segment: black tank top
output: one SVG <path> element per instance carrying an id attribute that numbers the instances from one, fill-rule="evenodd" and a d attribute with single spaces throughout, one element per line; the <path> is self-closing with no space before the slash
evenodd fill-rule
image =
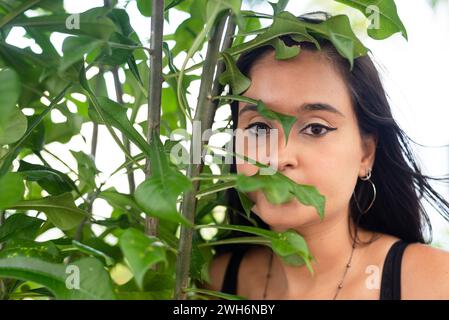
<path id="1" fill-rule="evenodd" d="M 385 259 L 382 274 L 380 294 L 380 300 L 401 300 L 401 266 L 402 258 L 405 248 L 409 243 L 403 241 L 403 240 L 399 240 L 393 244 L 389 250 Z M 227 267 L 222 286 L 222 292 L 235 295 L 237 290 L 237 278 L 239 266 L 245 253 L 245 250 L 238 249 L 232 253 L 231 258 Z"/>

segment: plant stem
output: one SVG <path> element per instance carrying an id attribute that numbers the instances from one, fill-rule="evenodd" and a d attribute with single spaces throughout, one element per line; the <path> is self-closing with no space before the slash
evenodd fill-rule
<path id="1" fill-rule="evenodd" d="M 44 159 L 41 153 L 42 152 L 36 151 L 35 154 L 41 161 L 43 164 L 44 165 L 48 167 L 51 167 L 48 162 Z"/>
<path id="2" fill-rule="evenodd" d="M 222 17 L 218 23 L 213 29 L 212 35 L 208 42 L 208 47 L 202 73 L 201 81 L 194 121 L 200 121 L 201 126 L 193 126 L 192 138 L 193 137 L 202 137 L 204 131 L 212 127 L 215 114 L 215 108 L 210 98 L 215 90 L 220 89 L 216 84 L 219 74 L 215 74 L 220 47 L 226 21 L 229 16 L 229 12 Z M 188 287 L 190 263 L 193 233 L 194 229 L 181 225 L 180 235 L 179 254 L 177 258 L 176 269 L 176 281 L 175 286 L 174 299 L 179 300 L 186 300 L 188 294 L 183 290 Z M 182 205 L 182 215 L 194 225 L 196 206 L 197 202 L 196 193 L 199 187 L 199 180 L 192 181 L 193 188 L 184 194 Z M 193 160 L 195 149 L 194 143 L 201 143 L 201 141 L 196 142 L 192 139 L 190 153 L 190 163 L 186 174 L 190 178 L 198 177 L 204 165 L 202 159 L 198 165 Z M 203 152 L 203 145 L 201 148 L 201 155 Z M 194 132 L 199 129 L 202 132 Z"/>
<path id="3" fill-rule="evenodd" d="M 5 219 L 5 210 L 0 210 L 0 225 L 1 227 L 4 223 Z M 0 250 L 4 249 L 3 248 L 3 243 L 0 243 Z M 1 282 L 1 278 L 0 280 Z"/>
<path id="4" fill-rule="evenodd" d="M 6 279 L 4 279 L 0 278 L 0 300 L 2 300 L 6 299 L 7 295 L 7 290 L 8 292 L 5 282 Z M 2 226 L 4 222 L 5 218 L 5 212 L 6 211 L 2 210 L 0 212 L 0 226 Z M 3 243 L 0 243 L 0 252 L 3 248 Z"/>
<path id="5" fill-rule="evenodd" d="M 94 160 L 96 156 L 97 145 L 98 143 L 98 124 L 94 122 L 93 125 L 92 137 L 91 142 L 91 154 L 93 158 Z"/>
<path id="6" fill-rule="evenodd" d="M 148 104 L 147 140 L 150 145 L 151 143 L 153 132 L 157 132 L 158 135 L 160 131 L 161 97 L 162 93 L 162 84 L 163 80 L 162 75 L 162 45 L 163 35 L 164 13 L 164 0 L 152 0 L 151 34 L 151 39 L 150 48 L 151 52 L 150 59 L 150 71 Z M 148 235 L 157 236 L 158 232 L 158 219 L 154 217 L 146 216 L 145 225 L 145 233 Z M 147 157 L 146 164 L 145 175 L 147 179 L 151 174 L 151 163 Z"/>
<path id="7" fill-rule="evenodd" d="M 6 159 L 10 155 L 18 152 L 18 150 L 32 132 L 39 124 L 43 119 L 57 104 L 65 95 L 65 94 L 72 85 L 72 83 L 70 83 L 63 88 L 61 92 L 59 92 L 57 96 L 52 99 L 49 106 L 41 112 L 27 129 L 24 135 L 21 137 L 19 141 L 14 144 L 5 155 L 0 158 L 0 160 Z M 4 170 L 7 170 L 6 166 Z M 1 174 L 4 172 L 0 172 L 0 176 Z"/>
<path id="8" fill-rule="evenodd" d="M 54 158 L 62 164 L 67 168 L 69 169 L 69 171 L 77 176 L 79 176 L 80 175 L 67 164 L 61 159 L 56 155 L 46 148 L 44 147 L 43 151 Z"/>
<path id="9" fill-rule="evenodd" d="M 87 199 L 87 203 L 89 216 L 84 218 L 78 226 L 75 232 L 73 239 L 77 241 L 81 242 L 83 237 L 83 231 L 84 227 L 90 218 L 92 213 L 93 203 L 95 199 L 97 194 L 94 192 L 89 192 Z M 94 122 L 93 127 L 91 145 L 91 155 L 94 162 L 95 163 L 96 154 L 98 142 L 98 124 Z M 98 77 L 95 84 L 95 89 L 99 89 L 103 77 L 104 69 L 100 65 Z M 104 0 L 104 7 L 110 7 L 112 3 L 108 0 Z M 69 260 L 70 262 L 74 256 L 69 256 Z"/>
<path id="10" fill-rule="evenodd" d="M 119 104 L 123 106 L 124 102 L 123 101 L 123 91 L 122 86 L 119 79 L 118 71 L 118 67 L 114 67 L 112 71 L 113 76 L 116 95 L 116 99 Z M 128 181 L 129 189 L 129 194 L 133 194 L 135 190 L 135 182 L 134 175 L 132 167 L 132 164 L 128 164 L 126 167 Z M 122 133 L 122 138 L 124 146 L 128 151 L 131 155 L 130 145 L 130 142 L 126 135 Z"/>
<path id="11" fill-rule="evenodd" d="M 41 1 L 43 0 L 33 0 L 24 3 L 18 7 L 15 11 L 10 12 L 0 20 L 0 28 L 4 27 L 5 25 L 9 23 L 24 12 Z"/>

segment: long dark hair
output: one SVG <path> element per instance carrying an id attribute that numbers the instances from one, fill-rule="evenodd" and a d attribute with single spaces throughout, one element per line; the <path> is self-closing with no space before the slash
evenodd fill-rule
<path id="1" fill-rule="evenodd" d="M 422 173 L 410 145 L 411 140 L 393 119 L 389 104 L 377 70 L 369 54 L 355 59 L 352 71 L 347 60 L 342 57 L 328 39 L 318 38 L 321 50 L 339 71 L 348 86 L 361 134 L 377 136 L 376 158 L 372 170 L 371 180 L 376 186 L 377 194 L 374 204 L 366 214 L 362 214 L 352 196 L 350 202 L 350 214 L 349 219 L 362 228 L 377 233 L 389 234 L 408 242 L 430 243 L 432 239 L 432 227 L 427 213 L 421 201 L 424 197 L 449 222 L 449 203 L 433 189 L 428 180 L 444 180 L 444 178 L 436 178 L 427 176 Z M 243 208 L 235 189 L 228 189 L 227 194 L 227 222 L 239 225 L 256 225 L 266 229 L 270 228 L 252 211 L 249 219 L 245 216 Z M 237 61 L 237 66 L 247 77 L 253 64 L 264 55 L 273 50 L 271 46 L 266 45 L 242 54 Z M 373 193 L 370 184 L 358 179 L 354 192 L 360 208 L 366 208 L 372 199 Z M 279 38 L 288 46 L 300 45 L 302 50 L 317 50 L 314 44 L 307 42 L 297 42 L 287 35 Z M 214 248 L 218 253 L 236 249 L 245 249 L 251 245 L 219 245 Z M 234 101 L 231 106 L 233 129 L 236 130 L 238 119 L 238 102 Z M 307 14 L 297 18 L 310 23 L 319 23 L 324 19 L 312 18 Z M 228 232 L 223 238 L 236 237 L 246 235 L 238 232 Z M 229 171 L 236 174 L 235 157 Z M 328 13 L 322 13 L 328 18 Z"/>

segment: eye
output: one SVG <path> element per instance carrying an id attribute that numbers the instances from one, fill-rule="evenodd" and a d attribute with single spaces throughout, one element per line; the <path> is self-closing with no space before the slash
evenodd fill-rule
<path id="1" fill-rule="evenodd" d="M 318 123 L 313 123 L 308 125 L 301 131 L 306 131 L 308 128 L 309 133 L 304 133 L 308 135 L 309 135 L 313 137 L 320 137 L 331 131 L 337 130 L 337 128 L 334 128 L 328 127 Z M 324 130 L 324 134 L 323 132 Z"/>
<path id="2" fill-rule="evenodd" d="M 258 136 L 261 135 L 265 134 L 269 134 L 271 128 L 266 124 L 261 122 L 255 122 L 246 127 L 245 130 L 249 130 L 250 134 Z"/>

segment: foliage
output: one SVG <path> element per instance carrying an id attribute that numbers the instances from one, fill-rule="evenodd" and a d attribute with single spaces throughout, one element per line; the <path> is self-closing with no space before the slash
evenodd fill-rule
<path id="1" fill-rule="evenodd" d="M 178 24 L 174 34 L 164 34 L 162 41 L 149 47 L 133 29 L 126 8 L 104 6 L 73 15 L 65 11 L 62 1 L 2 0 L 0 6 L 0 298 L 11 299 L 33 298 L 68 299 L 170 299 L 175 296 L 179 274 L 176 270 L 177 259 L 187 259 L 190 281 L 183 289 L 192 300 L 206 296 L 236 299 L 240 297 L 195 288 L 195 283 L 209 281 L 208 267 L 213 257 L 213 245 L 244 242 L 269 246 L 288 263 L 310 267 L 312 257 L 303 238 L 293 230 L 277 233 L 256 227 L 231 226 L 216 218 L 213 212 L 226 205 L 223 192 L 232 187 L 237 189 L 248 215 L 252 203 L 244 193 L 261 189 L 270 201 L 277 204 L 296 199 L 315 208 L 322 219 L 324 214 L 325 199 L 315 187 L 297 184 L 281 174 L 245 176 L 228 174 L 227 165 L 219 165 L 220 174 L 212 174 L 211 165 L 203 165 L 198 173 L 192 163 L 172 162 L 175 145 L 191 159 L 193 152 L 168 139 L 175 129 L 188 129 L 193 108 L 189 107 L 187 96 L 195 94 L 197 79 L 202 83 L 197 104 L 219 109 L 231 100 L 249 100 L 241 95 L 252 82 L 237 69 L 235 62 L 240 54 L 264 45 L 275 48 L 277 59 L 289 59 L 300 53 L 300 47 L 287 47 L 278 37 L 290 34 L 295 40 L 312 42 L 318 47 L 317 38 L 329 39 L 351 66 L 355 60 L 369 51 L 354 34 L 348 16 L 338 15 L 317 24 L 300 21 L 291 13 L 284 11 L 288 1 L 271 2 L 274 15 L 241 10 L 241 0 L 167 0 L 160 16 L 155 4 L 162 1 L 136 1 L 142 16 Z M 97 167 L 94 146 L 90 152 L 69 149 L 71 138 L 79 136 L 86 125 L 106 127 L 119 149 L 126 159 L 108 178 Z M 376 39 L 384 39 L 399 31 L 406 38 L 406 31 L 397 14 L 394 0 L 384 0 L 379 7 L 380 29 L 368 30 L 368 35 Z M 281 123 L 287 137 L 295 118 L 271 110 L 261 101 L 252 101 L 262 115 Z M 15 27 L 21 27 L 41 50 L 11 45 L 6 40 Z M 128 175 L 129 180 L 145 175 L 144 181 L 127 193 L 118 192 L 110 179 L 120 174 Z M 161 91 L 161 108 L 150 103 L 149 108 L 159 116 L 137 123 L 137 114 Z M 151 54 L 162 63 L 163 84 L 154 84 L 149 80 L 154 66 L 150 66 Z M 117 98 L 109 96 L 105 84 L 104 72 L 115 72 Z M 98 199 L 106 201 L 113 211 L 108 218 L 100 218 L 93 204 Z M 365 12 L 369 6 L 379 1 L 337 1 Z M 225 229 L 247 232 L 250 236 L 237 239 L 222 239 Z M 187 254 L 179 232 L 180 227 L 190 232 L 192 248 Z M 56 32 L 66 34 L 60 55 L 51 34 Z M 151 236 L 146 228 L 149 218 L 160 222 L 156 234 Z M 209 239 L 200 230 L 213 224 L 219 231 Z M 189 15 L 184 21 L 169 21 L 176 11 Z M 55 154 L 52 147 L 55 142 L 66 146 L 65 154 Z M 212 126 L 211 119 L 199 114 L 204 131 Z M 56 110 L 64 116 L 65 122 L 54 122 L 50 114 Z M 69 157 L 78 165 L 72 169 L 62 159 Z M 262 19 L 272 19 L 270 26 L 262 28 Z M 91 141 L 103 139 L 93 130 Z M 49 238 L 47 233 L 56 229 L 58 236 Z M 221 96 L 230 88 L 235 96 Z M 221 71 L 213 74 L 217 63 L 222 65 Z M 54 163 L 63 164 L 64 170 L 54 168 Z M 122 93 L 132 97 L 124 103 Z M 118 70 L 124 75 L 124 79 L 117 78 Z M 185 139 L 191 141 L 193 135 L 187 134 Z M 219 48 L 222 38 L 227 45 Z M 99 72 L 92 78 L 90 70 Z"/>

